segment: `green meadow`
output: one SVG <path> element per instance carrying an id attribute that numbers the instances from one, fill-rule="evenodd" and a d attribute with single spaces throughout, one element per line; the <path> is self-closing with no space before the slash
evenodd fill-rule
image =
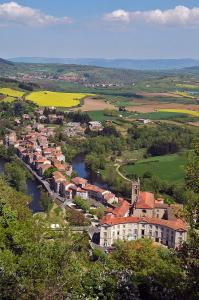
<path id="1" fill-rule="evenodd" d="M 134 164 L 126 165 L 121 167 L 120 170 L 127 177 L 133 174 L 135 174 L 142 177 L 145 172 L 150 172 L 151 174 L 156 176 L 163 180 L 167 181 L 169 183 L 178 183 L 183 182 L 185 173 L 185 169 L 187 160 L 187 151 L 182 153 L 169 155 L 153 157 L 139 161 Z"/>

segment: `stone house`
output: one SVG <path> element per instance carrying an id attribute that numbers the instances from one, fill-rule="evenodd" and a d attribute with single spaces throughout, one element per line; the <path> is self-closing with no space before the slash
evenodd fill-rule
<path id="1" fill-rule="evenodd" d="M 169 247 L 170 248 L 178 248 L 187 238 L 187 225 L 181 220 L 166 220 L 155 218 L 142 218 L 133 216 L 125 217 L 113 218 L 109 216 L 103 218 L 101 222 L 100 235 L 100 245 L 103 247 L 111 247 L 115 241 L 120 240 L 126 240 L 130 241 L 142 238 L 149 238 L 156 242 Z"/>

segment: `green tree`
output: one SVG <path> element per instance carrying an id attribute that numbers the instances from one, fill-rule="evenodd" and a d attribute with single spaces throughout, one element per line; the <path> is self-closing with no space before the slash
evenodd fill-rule
<path id="1" fill-rule="evenodd" d="M 5 166 L 5 176 L 11 185 L 17 189 L 17 191 L 26 192 L 27 186 L 26 184 L 27 176 L 26 172 L 23 167 L 22 167 L 16 162 L 12 162 L 10 163 L 6 163 Z"/>
<path id="2" fill-rule="evenodd" d="M 199 191 L 199 157 L 194 150 L 194 153 L 191 153 L 189 154 L 188 163 L 187 167 L 185 180 L 187 188 L 192 190 L 198 193 Z"/>
<path id="3" fill-rule="evenodd" d="M 48 195 L 46 192 L 42 191 L 41 190 L 40 198 L 41 208 L 42 206 L 43 210 L 47 212 L 50 208 L 52 204 L 52 200 Z"/>
<path id="4" fill-rule="evenodd" d="M 50 169 L 45 170 L 44 175 L 43 173 L 43 177 L 47 179 L 52 178 L 53 173 L 58 170 L 56 169 L 58 168 L 52 167 L 48 168 Z"/>

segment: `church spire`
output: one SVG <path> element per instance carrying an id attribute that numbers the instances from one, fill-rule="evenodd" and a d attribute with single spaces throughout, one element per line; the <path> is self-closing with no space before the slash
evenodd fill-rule
<path id="1" fill-rule="evenodd" d="M 136 203 L 139 197 L 140 191 L 140 180 L 139 178 L 136 180 L 132 181 L 132 188 L 131 203 L 133 207 Z"/>

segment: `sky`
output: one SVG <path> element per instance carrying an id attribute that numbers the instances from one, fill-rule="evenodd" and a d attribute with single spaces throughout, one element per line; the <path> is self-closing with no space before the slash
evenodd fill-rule
<path id="1" fill-rule="evenodd" d="M 130 58 L 134 59 L 177 58 L 199 58 L 199 0 L 186 0 L 182 1 L 172 0 L 58 0 L 54 1 L 50 0 L 22 0 L 10 1 L 0 0 L 0 57 L 6 58 L 17 57 L 60 57 L 83 58 Z"/>

